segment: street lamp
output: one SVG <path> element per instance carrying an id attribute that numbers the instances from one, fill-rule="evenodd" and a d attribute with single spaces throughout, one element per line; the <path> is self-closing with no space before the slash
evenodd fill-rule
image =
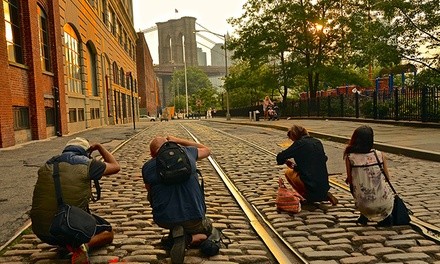
<path id="1" fill-rule="evenodd" d="M 220 34 L 207 30 L 197 30 L 193 33 L 201 32 L 205 32 L 210 33 L 214 35 L 224 39 L 224 47 L 225 65 L 225 78 L 224 85 L 226 97 L 226 111 L 227 109 L 226 118 L 227 120 L 231 120 L 229 105 L 229 97 L 228 92 L 226 88 L 226 80 L 228 73 L 227 48 L 227 36 L 225 33 L 224 35 Z"/>
<path id="2" fill-rule="evenodd" d="M 132 106 L 132 111 L 133 125 L 133 129 L 136 130 L 135 119 L 135 111 L 134 102 L 134 98 L 133 89 L 134 91 L 133 83 L 133 79 L 132 72 L 127 72 L 126 75 L 127 76 L 129 77 L 130 81 L 131 98 Z"/>
<path id="3" fill-rule="evenodd" d="M 187 77 L 187 68 L 186 63 L 185 46 L 185 36 L 182 36 L 183 57 L 184 67 L 184 73 L 185 87 L 186 105 L 186 115 L 188 119 L 189 114 L 188 107 L 189 109 L 188 102 L 188 94 Z"/>

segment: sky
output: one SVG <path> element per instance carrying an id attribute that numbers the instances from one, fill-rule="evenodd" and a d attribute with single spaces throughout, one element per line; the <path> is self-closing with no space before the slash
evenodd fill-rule
<path id="1" fill-rule="evenodd" d="M 232 26 L 228 24 L 226 20 L 231 17 L 238 17 L 242 15 L 243 11 L 242 7 L 246 2 L 246 0 L 221 0 L 217 1 L 209 0 L 145 0 L 133 0 L 134 18 L 134 27 L 136 31 L 144 30 L 156 25 L 157 22 L 165 22 L 171 19 L 177 19 L 186 16 L 196 17 L 196 23 L 200 24 L 209 30 L 221 35 L 234 32 Z M 145 34 L 146 40 L 152 56 L 154 65 L 158 63 L 158 52 L 157 31 Z M 204 35 L 216 42 L 222 42 L 222 39 L 217 38 L 211 34 Z M 206 47 L 199 46 L 206 51 Z M 210 56 L 208 54 L 208 65 Z M 196 24 L 196 29 L 199 27 Z M 211 44 L 205 44 L 209 46 Z"/>

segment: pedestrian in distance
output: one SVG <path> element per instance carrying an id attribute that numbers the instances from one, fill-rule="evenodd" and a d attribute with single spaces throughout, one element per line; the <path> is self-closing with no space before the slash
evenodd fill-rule
<path id="1" fill-rule="evenodd" d="M 161 227 L 169 230 L 169 234 L 162 239 L 162 245 L 169 250 L 172 263 L 183 263 L 186 249 L 190 246 L 200 246 L 201 252 L 211 239 L 218 239 L 219 234 L 217 229 L 213 228 L 211 220 L 206 217 L 206 208 L 204 192 L 200 185 L 196 162 L 208 157 L 212 151 L 205 145 L 180 138 L 172 136 L 162 137 L 158 136 L 153 139 L 150 144 L 150 154 L 152 158 L 145 163 L 142 168 L 142 176 L 148 193 L 147 197 L 152 208 L 153 219 L 156 224 Z M 173 142 L 178 144 L 184 151 L 187 155 L 191 167 L 189 177 L 182 182 L 174 184 L 166 184 L 157 169 L 160 163 L 158 160 L 161 149 L 167 142 Z M 214 254 L 218 254 L 217 250 Z"/>
<path id="2" fill-rule="evenodd" d="M 264 120 L 265 120 L 269 118 L 268 113 L 269 110 L 269 106 L 273 105 L 273 103 L 270 98 L 269 96 L 265 96 L 264 101 L 263 99 L 263 104 Z"/>
<path id="3" fill-rule="evenodd" d="M 97 224 L 95 234 L 88 243 L 75 248 L 51 234 L 50 227 L 57 209 L 57 199 L 54 184 L 53 176 L 54 162 L 58 162 L 60 181 L 64 200 L 67 204 L 79 207 L 90 214 L 89 203 L 92 195 L 91 186 L 91 180 L 100 180 L 102 176 L 114 174 L 120 171 L 120 166 L 112 154 L 99 143 L 91 144 L 84 138 L 77 137 L 67 142 L 67 143 L 61 154 L 52 158 L 39 168 L 37 182 L 33 191 L 32 206 L 30 214 L 34 234 L 42 241 L 48 244 L 67 249 L 72 253 L 71 259 L 72 263 L 89 263 L 88 250 L 110 244 L 113 240 L 114 234 L 112 227 L 108 221 L 96 215 L 92 214 L 95 219 Z M 102 157 L 103 161 L 94 158 L 90 155 L 97 150 Z"/>
<path id="4" fill-rule="evenodd" d="M 356 207 L 360 212 L 360 216 L 356 222 L 365 225 L 370 221 L 374 221 L 378 222 L 378 226 L 391 226 L 393 223 L 392 214 L 394 198 L 394 194 L 386 180 L 385 177 L 390 178 L 387 167 L 385 155 L 380 151 L 373 149 L 374 137 L 373 129 L 368 126 L 364 125 L 355 129 L 349 142 L 344 151 L 344 157 L 346 165 L 346 171 L 347 175 L 346 182 L 349 186 L 355 202 Z M 382 174 L 380 164 L 382 164 L 383 170 L 385 175 Z"/>
<path id="5" fill-rule="evenodd" d="M 303 127 L 298 125 L 294 125 L 288 130 L 287 137 L 294 142 L 285 150 L 278 153 L 276 159 L 278 165 L 286 164 L 288 168 L 285 171 L 285 175 L 288 181 L 297 192 L 305 198 L 305 202 L 309 203 L 326 201 L 330 201 L 332 205 L 336 205 L 339 201 L 329 191 L 330 187 L 329 184 L 327 167 L 326 163 L 328 159 L 326 155 L 321 141 L 309 135 L 308 131 Z"/>

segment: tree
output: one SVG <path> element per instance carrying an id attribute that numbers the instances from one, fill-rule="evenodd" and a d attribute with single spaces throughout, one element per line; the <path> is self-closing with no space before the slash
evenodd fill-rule
<path id="1" fill-rule="evenodd" d="M 285 87 L 281 94 L 285 100 L 287 96 L 287 89 L 289 80 L 289 76 L 286 72 L 286 53 L 288 50 L 288 24 L 284 22 L 287 18 L 286 10 L 283 1 L 253 0 L 249 0 L 244 6 L 245 13 L 241 17 L 229 20 L 233 25 L 239 28 L 237 30 L 238 37 L 233 37 L 230 39 L 229 48 L 234 51 L 234 58 L 240 59 L 244 61 L 248 61 L 251 68 L 258 68 L 262 65 L 267 63 L 276 61 L 280 66 L 281 71 L 273 71 L 277 75 L 275 79 L 281 80 L 279 84 L 274 85 L 274 87 Z"/>
<path id="2" fill-rule="evenodd" d="M 194 67 L 187 67 L 187 82 L 188 96 L 189 96 L 197 92 L 199 89 L 204 88 L 212 87 L 212 84 L 208 77 L 200 68 Z M 185 95 L 186 92 L 185 87 L 185 70 L 178 70 L 173 73 L 169 88 L 171 93 L 175 92 L 176 93 Z"/>
<path id="3" fill-rule="evenodd" d="M 186 110 L 186 88 L 187 88 L 188 92 L 188 104 L 190 109 L 194 109 L 195 102 L 189 99 L 195 94 L 199 92 L 199 90 L 207 89 L 208 90 L 213 89 L 212 84 L 207 75 L 200 69 L 196 67 L 187 67 L 187 87 L 185 85 L 185 74 L 184 70 L 178 70 L 174 72 L 169 86 L 170 94 L 173 94 L 175 100 L 171 101 L 170 104 L 175 106 L 177 112 L 178 111 Z"/>
<path id="4" fill-rule="evenodd" d="M 263 64 L 257 67 L 258 66 L 251 67 L 250 63 L 245 61 L 239 61 L 229 68 L 229 74 L 226 80 L 226 85 L 228 92 L 234 94 L 230 94 L 231 106 L 240 106 L 240 102 L 244 102 L 248 105 L 255 105 L 267 95 L 271 95 L 272 97 L 282 95 L 278 93 L 279 84 L 274 72 L 274 68 L 267 64 Z"/>
<path id="5" fill-rule="evenodd" d="M 440 4 L 438 0 L 414 0 L 410 1 L 400 0 L 391 0 L 387 1 L 381 1 L 378 7 L 384 14 L 384 16 L 390 19 L 396 43 L 403 58 L 414 63 L 421 65 L 434 71 L 440 74 L 440 39 L 438 35 L 440 22 Z"/>
<path id="6" fill-rule="evenodd" d="M 245 6 L 245 13 L 241 17 L 230 20 L 233 25 L 238 27 L 238 37 L 232 40 L 230 47 L 234 49 L 235 56 L 244 60 L 248 60 L 253 64 L 275 60 L 280 69 L 276 72 L 281 75 L 280 84 L 284 89 L 282 93 L 284 102 L 288 93 L 287 88 L 295 85 L 294 81 L 298 80 L 297 76 L 305 76 L 308 91 L 313 98 L 320 84 L 320 77 L 326 70 L 337 59 L 337 55 L 341 48 L 336 44 L 342 39 L 341 28 L 339 24 L 341 14 L 338 1 L 333 0 L 309 1 L 300 0 L 295 1 L 251 0 Z"/>

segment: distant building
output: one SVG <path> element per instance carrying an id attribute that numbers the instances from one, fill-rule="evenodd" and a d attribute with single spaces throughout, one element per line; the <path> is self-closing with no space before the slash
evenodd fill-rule
<path id="1" fill-rule="evenodd" d="M 212 49 L 211 50 L 211 65 L 214 66 L 225 66 L 225 54 L 222 43 L 216 43 Z"/>
<path id="2" fill-rule="evenodd" d="M 47 138 L 56 135 L 64 135 L 90 128 L 132 122 L 133 118 L 132 111 L 138 116 L 137 78 L 135 60 L 135 44 L 137 36 L 133 26 L 133 5 L 131 0 L 4 0 L 0 9 L 4 15 L 4 22 L 0 28 L 0 54 L 0 81 L 2 85 L 0 97 L 0 147 L 8 147 L 19 143 Z"/>
<path id="3" fill-rule="evenodd" d="M 203 51 L 202 48 L 197 48 L 198 63 L 199 65 L 197 66 L 207 66 L 207 57 L 206 52 Z"/>
<path id="4" fill-rule="evenodd" d="M 136 57 L 138 77 L 139 95 L 140 102 L 139 106 L 140 114 L 143 115 L 149 114 L 151 116 L 157 116 L 160 108 L 159 102 L 159 98 L 158 81 L 154 72 L 153 63 L 150 51 L 146 42 L 144 34 L 145 33 L 139 32 L 138 37 L 136 44 Z"/>

